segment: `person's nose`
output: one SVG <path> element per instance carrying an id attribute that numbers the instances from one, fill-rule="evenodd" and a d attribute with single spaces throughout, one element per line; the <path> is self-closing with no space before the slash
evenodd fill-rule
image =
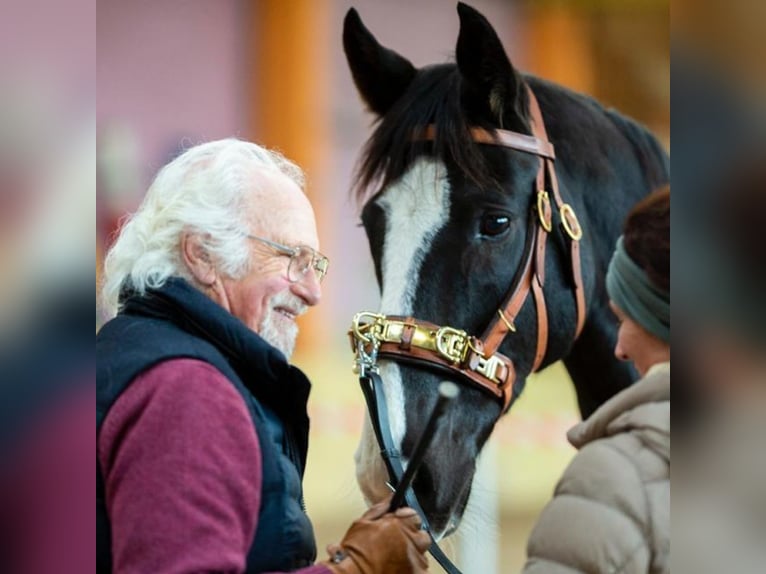
<path id="1" fill-rule="evenodd" d="M 292 283 L 291 288 L 292 292 L 303 300 L 308 306 L 313 306 L 319 303 L 321 299 L 321 285 L 315 273 L 310 270 L 298 281 Z"/>
<path id="2" fill-rule="evenodd" d="M 619 337 L 615 346 L 614 354 L 617 359 L 621 361 L 628 361 L 629 359 L 628 355 L 624 350 Z"/>

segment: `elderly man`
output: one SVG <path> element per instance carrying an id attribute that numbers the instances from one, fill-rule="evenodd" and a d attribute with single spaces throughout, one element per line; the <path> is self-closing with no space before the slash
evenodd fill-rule
<path id="1" fill-rule="evenodd" d="M 105 260 L 103 305 L 117 314 L 97 335 L 97 476 L 98 570 L 126 573 L 239 572 L 298 571 L 305 574 L 402 573 L 427 571 L 424 553 L 430 543 L 411 508 L 386 515 L 384 506 L 374 507 L 353 524 L 328 561 L 313 565 L 316 553 L 313 529 L 303 507 L 302 480 L 308 444 L 307 400 L 311 384 L 302 372 L 288 363 L 297 333 L 296 318 L 321 300 L 320 284 L 328 268 L 328 259 L 320 254 L 313 210 L 303 191 L 302 170 L 278 154 L 251 143 L 230 139 L 198 145 L 162 168 L 137 212 L 126 222 Z"/>

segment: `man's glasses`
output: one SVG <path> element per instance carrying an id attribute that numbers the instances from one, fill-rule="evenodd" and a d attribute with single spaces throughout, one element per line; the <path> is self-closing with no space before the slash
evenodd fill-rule
<path id="1" fill-rule="evenodd" d="M 293 283 L 301 281 L 304 279 L 309 270 L 313 270 L 315 277 L 319 283 L 323 280 L 327 272 L 329 264 L 329 259 L 309 246 L 301 245 L 295 247 L 291 247 L 260 237 L 252 235 L 247 235 L 249 239 L 258 241 L 270 247 L 280 254 L 289 257 L 288 274 L 288 280 Z"/>

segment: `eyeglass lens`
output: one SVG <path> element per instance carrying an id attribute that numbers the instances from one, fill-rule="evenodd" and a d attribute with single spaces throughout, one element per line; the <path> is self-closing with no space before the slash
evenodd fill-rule
<path id="1" fill-rule="evenodd" d="M 325 275 L 327 270 L 327 260 L 322 256 L 317 254 L 311 249 L 304 247 L 298 247 L 290 259 L 288 270 L 288 277 L 290 281 L 295 282 L 302 280 L 309 271 L 313 271 L 318 282 L 321 282 Z"/>

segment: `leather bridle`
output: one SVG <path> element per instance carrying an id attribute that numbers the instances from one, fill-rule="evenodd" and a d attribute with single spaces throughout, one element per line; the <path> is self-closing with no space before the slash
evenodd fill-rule
<path id="1" fill-rule="evenodd" d="M 411 317 L 391 316 L 367 312 L 356 313 L 349 333 L 353 350 L 356 355 L 355 365 L 368 408 L 371 423 L 393 488 L 400 482 L 403 470 L 400 454 L 393 442 L 384 394 L 377 363 L 379 357 L 445 371 L 452 377 L 488 392 L 499 400 L 504 414 L 513 401 L 516 372 L 513 361 L 497 351 L 508 333 L 517 331 L 515 321 L 531 291 L 537 312 L 537 341 L 532 371 L 536 371 L 544 360 L 548 343 L 548 318 L 544 295 L 546 241 L 553 228 L 552 198 L 560 217 L 560 228 L 568 244 L 571 263 L 571 276 L 576 309 L 575 340 L 579 335 L 585 322 L 586 306 L 583 287 L 579 247 L 582 229 L 573 208 L 562 200 L 554 167 L 555 155 L 553 145 L 549 142 L 538 103 L 531 89 L 527 87 L 533 136 L 500 129 L 492 131 L 476 127 L 470 129 L 471 138 L 477 143 L 507 147 L 537 156 L 539 161 L 533 193 L 535 198 L 529 220 L 522 263 L 511 286 L 493 318 L 480 337 L 473 336 L 460 329 L 437 325 Z M 432 538 L 430 553 L 448 574 L 461 574 L 459 570 L 441 550 L 435 540 L 426 516 L 419 504 L 412 488 L 407 488 L 406 503 L 418 512 L 422 520 L 422 527 Z M 437 135 L 435 126 L 429 125 L 416 137 L 420 140 L 433 141 Z"/>
<path id="2" fill-rule="evenodd" d="M 511 286 L 493 318 L 480 337 L 470 335 L 461 329 L 433 324 L 416 318 L 363 312 L 354 317 L 350 333 L 353 351 L 363 350 L 367 356 L 411 363 L 447 371 L 454 377 L 490 393 L 501 402 L 504 413 L 512 402 L 516 371 L 513 361 L 497 351 L 509 332 L 516 332 L 516 319 L 531 291 L 537 313 L 537 344 L 531 371 L 537 371 L 545 358 L 548 342 L 548 317 L 544 294 L 546 245 L 548 236 L 553 230 L 553 202 L 559 214 L 561 230 L 569 247 L 571 279 L 576 309 L 575 340 L 579 335 L 585 322 L 586 306 L 582 278 L 579 243 L 582 236 L 582 229 L 573 208 L 562 200 L 554 165 L 555 157 L 553 145 L 549 142 L 538 103 L 532 91 L 528 89 L 532 136 L 500 129 L 492 131 L 476 127 L 470 129 L 472 140 L 482 144 L 503 146 L 537 156 L 539 163 L 535 181 L 534 200 L 528 226 L 522 263 Z M 417 138 L 431 142 L 437 136 L 435 126 L 429 124 Z"/>

